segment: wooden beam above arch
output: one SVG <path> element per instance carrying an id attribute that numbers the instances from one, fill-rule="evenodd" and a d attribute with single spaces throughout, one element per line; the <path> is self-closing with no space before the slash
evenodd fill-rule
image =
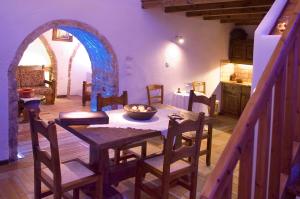
<path id="1" fill-rule="evenodd" d="M 220 9 L 235 8 L 239 8 L 255 6 L 264 6 L 273 5 L 271 4 L 275 1 L 273 0 L 263 0 L 259 1 L 253 0 L 239 0 L 237 1 L 231 1 L 213 2 L 193 4 L 179 5 L 166 6 L 165 9 L 164 7 L 166 13 L 175 12 L 181 12 L 192 11 L 201 10 Z"/>
<path id="2" fill-rule="evenodd" d="M 186 17 L 203 17 L 204 20 L 220 20 L 224 23 L 232 23 L 226 21 L 232 20 L 239 21 L 235 24 L 243 24 L 256 25 L 260 23 L 260 22 L 271 7 L 274 1 L 275 0 L 200 0 L 141 0 L 142 4 L 142 8 L 146 9 L 149 8 L 158 6 L 165 9 L 163 10 L 167 13 L 180 12 L 186 12 Z"/>
<path id="3" fill-rule="evenodd" d="M 194 11 L 186 12 L 186 16 L 189 17 L 195 17 L 207 15 L 224 15 L 229 14 L 227 15 L 238 14 L 254 13 L 261 12 L 268 12 L 268 11 L 271 7 L 271 5 L 254 5 L 256 6 L 238 7 L 231 8 L 219 9 L 200 10 Z"/>

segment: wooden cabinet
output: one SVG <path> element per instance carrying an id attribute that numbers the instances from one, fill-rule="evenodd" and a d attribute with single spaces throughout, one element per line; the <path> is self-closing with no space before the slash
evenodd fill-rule
<path id="1" fill-rule="evenodd" d="M 245 64 L 252 64 L 253 62 L 253 42 L 255 41 L 248 39 L 244 40 L 231 40 L 230 42 L 229 57 L 230 61 L 234 63 Z"/>
<path id="2" fill-rule="evenodd" d="M 221 102 L 221 113 L 223 114 L 227 114 L 235 116 L 240 116 L 244 109 L 250 97 L 251 89 L 251 87 L 240 84 L 225 83 L 223 82 L 221 86 L 221 93 L 222 97 Z"/>
<path id="3" fill-rule="evenodd" d="M 241 114 L 246 106 L 248 101 L 249 101 L 251 93 L 251 87 L 245 86 L 241 86 L 242 89 L 240 90 L 242 91 L 241 94 L 241 99 L 240 114 Z"/>

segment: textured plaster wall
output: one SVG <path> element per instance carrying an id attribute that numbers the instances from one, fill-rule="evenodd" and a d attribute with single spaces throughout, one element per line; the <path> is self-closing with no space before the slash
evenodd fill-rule
<path id="1" fill-rule="evenodd" d="M 59 0 L 43 2 L 36 0 L 29 0 L 25 2 L 20 0 L 3 1 L 0 8 L 0 23 L 5 31 L 1 31 L 0 45 L 0 95 L 1 99 L 0 108 L 1 112 L 0 129 L 0 160 L 8 158 L 8 77 L 8 69 L 20 44 L 27 35 L 46 22 L 59 19 L 72 19 L 86 23 L 95 28 L 108 39 L 118 58 L 119 70 L 119 90 L 129 90 L 129 102 L 146 102 L 146 96 L 145 85 L 152 83 L 161 83 L 165 85 L 167 103 L 173 91 L 179 87 L 183 87 L 185 83 L 194 80 L 200 80 L 207 81 L 207 91 L 210 95 L 219 83 L 220 75 L 219 67 L 221 59 L 227 59 L 229 35 L 232 25 L 221 24 L 217 21 L 204 21 L 199 18 L 188 19 L 182 14 L 165 14 L 160 8 L 148 10 L 141 9 L 139 0 L 128 0 L 124 1 L 114 0 L 77 0 L 72 2 Z M 177 34 L 183 35 L 187 42 L 182 46 L 177 46 L 172 42 Z M 167 61 L 170 67 L 164 67 Z"/>

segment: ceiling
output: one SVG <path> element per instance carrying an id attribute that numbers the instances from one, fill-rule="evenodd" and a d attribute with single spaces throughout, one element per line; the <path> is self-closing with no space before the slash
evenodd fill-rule
<path id="1" fill-rule="evenodd" d="M 162 7 L 165 13 L 184 12 L 187 17 L 201 17 L 205 20 L 220 20 L 221 23 L 234 23 L 237 25 L 258 25 L 271 7 L 274 1 L 275 0 L 142 0 L 142 8 L 147 9 L 155 7 Z"/>

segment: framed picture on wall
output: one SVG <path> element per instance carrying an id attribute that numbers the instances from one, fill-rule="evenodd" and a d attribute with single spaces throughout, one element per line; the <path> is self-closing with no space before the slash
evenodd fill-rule
<path id="1" fill-rule="evenodd" d="M 52 40 L 55 41 L 59 41 L 72 42 L 73 40 L 73 36 L 69 33 L 65 31 L 60 29 L 54 28 L 52 32 Z"/>

